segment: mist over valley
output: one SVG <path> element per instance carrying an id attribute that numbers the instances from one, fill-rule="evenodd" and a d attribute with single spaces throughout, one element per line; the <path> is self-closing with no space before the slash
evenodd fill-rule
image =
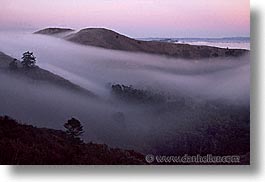
<path id="1" fill-rule="evenodd" d="M 165 154 L 207 152 L 228 154 L 232 152 L 242 155 L 248 154 L 249 121 L 250 56 L 248 50 L 240 56 L 211 57 L 194 59 L 176 58 L 164 55 L 149 54 L 142 52 L 131 52 L 81 45 L 56 37 L 25 32 L 0 32 L 0 52 L 12 57 L 9 62 L 14 58 L 20 59 L 22 54 L 26 51 L 32 51 L 37 58 L 37 66 L 48 71 L 91 93 L 94 96 L 87 96 L 75 90 L 70 89 L 49 80 L 35 80 L 25 74 L 18 74 L 8 71 L 8 64 L 4 64 L 6 57 L 0 57 L 0 88 L 0 114 L 10 116 L 34 126 L 63 129 L 63 123 L 71 117 L 76 117 L 82 122 L 85 132 L 82 137 L 85 141 L 92 141 L 100 143 L 105 143 L 111 146 L 134 150 L 144 153 Z M 237 143 L 241 150 L 230 144 Z M 235 135 L 234 139 L 229 141 L 230 135 Z M 224 149 L 230 145 L 230 149 Z"/>

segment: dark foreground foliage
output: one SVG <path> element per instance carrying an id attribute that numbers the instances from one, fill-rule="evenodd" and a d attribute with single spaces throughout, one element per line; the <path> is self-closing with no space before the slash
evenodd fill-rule
<path id="1" fill-rule="evenodd" d="M 44 164 L 73 164 L 78 165 L 87 164 L 85 165 L 92 164 L 96 165 L 103 164 L 110 164 L 114 165 L 119 164 L 145 164 L 143 155 L 130 150 L 125 150 L 110 148 L 106 145 L 102 144 L 84 143 L 73 139 L 63 131 L 43 128 L 37 128 L 30 125 L 25 125 L 17 123 L 16 121 L 6 116 L 2 117 L 0 115 L 0 164 L 28 165 L 33 164 L 43 165 Z"/>

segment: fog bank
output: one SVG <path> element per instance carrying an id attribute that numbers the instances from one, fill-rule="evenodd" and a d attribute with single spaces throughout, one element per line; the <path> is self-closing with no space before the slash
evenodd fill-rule
<path id="1" fill-rule="evenodd" d="M 218 107 L 231 106 L 231 112 L 238 110 L 246 109 L 246 114 L 249 107 L 250 70 L 250 59 L 249 55 L 237 58 L 232 58 L 197 60 L 190 60 L 176 59 L 160 56 L 137 53 L 132 53 L 79 45 L 65 41 L 61 39 L 47 36 L 27 33 L 8 33 L 0 32 L 0 51 L 20 60 L 22 53 L 29 50 L 34 52 L 39 66 L 63 77 L 99 95 L 99 100 L 84 97 L 53 85 L 38 83 L 33 84 L 27 80 L 14 77 L 0 72 L 0 80 L 1 84 L 0 91 L 0 115 L 5 114 L 37 126 L 48 127 L 62 129 L 63 123 L 72 116 L 76 117 L 83 123 L 85 131 L 84 139 L 137 150 L 142 152 L 159 151 L 154 145 L 156 141 L 162 144 L 169 138 L 163 137 L 165 133 L 172 138 L 177 131 L 190 130 L 197 124 L 203 121 L 210 120 L 215 117 L 202 113 L 208 110 L 213 115 L 222 115 L 213 111 L 217 101 Z M 144 105 L 124 102 L 112 95 L 110 84 L 114 83 L 131 85 L 135 88 L 149 90 L 174 99 L 190 97 L 193 104 L 180 108 L 172 107 L 167 103 L 163 105 Z M 207 106 L 208 102 L 214 106 Z M 207 115 L 208 118 L 201 118 Z M 159 137 L 161 141 L 157 141 Z"/>

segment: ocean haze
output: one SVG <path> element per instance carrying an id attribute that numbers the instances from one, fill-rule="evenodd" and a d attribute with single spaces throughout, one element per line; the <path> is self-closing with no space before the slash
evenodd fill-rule
<path id="1" fill-rule="evenodd" d="M 199 45 L 212 46 L 222 48 L 239 49 L 243 49 L 250 50 L 250 37 L 225 37 L 223 38 L 138 38 L 139 40 L 154 41 L 161 41 L 166 42 L 187 44 L 194 45 Z"/>

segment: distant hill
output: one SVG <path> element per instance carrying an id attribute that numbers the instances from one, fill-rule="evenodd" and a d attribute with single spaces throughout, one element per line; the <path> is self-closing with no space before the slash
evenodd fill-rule
<path id="1" fill-rule="evenodd" d="M 45 28 L 47 29 L 43 29 L 39 31 L 33 33 L 36 34 L 41 34 L 52 35 L 62 33 L 68 32 L 72 32 L 75 30 L 68 28 Z"/>
<path id="2" fill-rule="evenodd" d="M 87 90 L 55 74 L 48 71 L 37 66 L 35 68 L 31 69 L 26 69 L 26 70 L 21 68 L 17 70 L 10 70 L 9 67 L 9 63 L 15 59 L 1 52 L 0 53 L 0 71 L 7 74 L 12 74 L 13 76 L 17 76 L 20 78 L 26 78 L 34 80 L 41 82 L 39 83 L 44 82 L 49 83 L 66 89 L 74 91 L 78 93 L 83 94 L 87 96 L 95 97 L 96 95 L 90 91 Z"/>
<path id="3" fill-rule="evenodd" d="M 79 31 L 75 33 L 71 33 L 63 37 L 61 37 L 69 41 L 84 45 L 93 46 L 109 49 L 126 51 L 137 52 L 142 52 L 147 53 L 164 55 L 172 57 L 180 58 L 193 59 L 207 58 L 218 57 L 240 56 L 249 51 L 246 50 L 238 49 L 226 49 L 214 47 L 206 46 L 200 46 L 184 44 L 179 44 L 167 42 L 151 41 L 136 40 L 120 34 L 111 30 L 103 28 L 87 28 Z M 38 31 L 34 33 L 40 34 L 51 35 L 53 34 L 42 33 L 44 30 L 44 33 L 46 29 Z"/>
<path id="4" fill-rule="evenodd" d="M 20 124 L 13 119 L 6 116 L 4 117 L 0 116 L 0 164 L 2 165 L 6 164 L 11 165 L 30 165 L 28 164 L 37 165 L 64 165 L 68 164 L 81 165 L 99 165 L 108 164 L 112 165 L 119 164 L 128 164 L 133 165 L 145 164 L 144 157 L 142 154 L 129 150 L 124 150 L 116 148 L 111 148 L 104 144 L 84 143 L 73 139 L 63 131 L 44 128 L 38 128 L 28 125 Z"/>

